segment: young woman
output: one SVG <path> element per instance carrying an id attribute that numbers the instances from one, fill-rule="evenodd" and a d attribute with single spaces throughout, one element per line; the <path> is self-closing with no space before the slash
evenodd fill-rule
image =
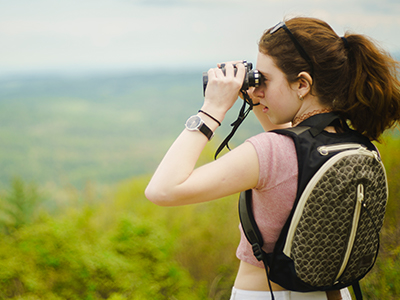
<path id="1" fill-rule="evenodd" d="M 385 130 L 396 125 L 400 118 L 400 84 L 397 78 L 397 63 L 369 39 L 361 35 L 349 34 L 341 38 L 325 22 L 310 18 L 293 18 L 266 31 L 259 41 L 259 53 L 256 67 L 262 76 L 261 85 L 249 92 L 254 103 L 261 103 L 254 107 L 254 112 L 266 132 L 289 121 L 294 126 L 312 115 L 336 110 L 352 127 L 372 140 L 377 140 Z M 265 241 L 264 251 L 271 252 L 293 205 L 296 193 L 298 173 L 296 151 L 291 138 L 268 132 L 262 133 L 252 138 L 217 160 L 195 169 L 195 165 L 212 132 L 216 130 L 236 100 L 244 78 L 245 68 L 241 63 L 236 64 L 236 74 L 232 63 L 226 63 L 226 75 L 219 68 L 209 69 L 208 74 L 209 80 L 201 112 L 187 121 L 187 127 L 174 142 L 157 169 L 146 190 L 147 199 L 159 205 L 168 206 L 183 205 L 214 200 L 249 189 L 253 189 L 253 205 L 255 218 Z M 254 258 L 251 248 L 242 232 L 242 238 L 236 253 L 241 262 L 232 293 L 232 299 L 271 299 L 263 265 Z M 346 299 L 350 299 L 347 289 L 343 291 L 300 293 L 287 291 L 275 284 L 271 284 L 276 299 Z M 326 131 L 335 133 L 338 129 L 327 126 Z M 193 130 L 196 122 L 200 122 L 201 130 Z"/>

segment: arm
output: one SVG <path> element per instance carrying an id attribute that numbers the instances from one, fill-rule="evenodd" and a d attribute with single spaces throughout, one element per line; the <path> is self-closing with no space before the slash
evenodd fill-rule
<path id="1" fill-rule="evenodd" d="M 245 143 L 219 159 L 194 170 L 197 161 L 208 140 L 202 133 L 184 130 L 173 144 L 158 167 L 145 192 L 147 198 L 154 203 L 167 206 L 191 204 L 213 200 L 251 188 L 257 185 L 259 171 L 257 154 L 253 146 L 249 143 Z M 238 92 L 242 84 L 245 71 L 244 65 L 239 64 L 236 76 L 234 74 L 232 64 L 227 64 L 225 77 L 220 69 L 212 69 L 208 72 L 209 80 L 202 109 L 221 121 L 223 120 L 227 111 L 232 107 L 238 96 Z M 201 113 L 202 119 L 214 132 L 218 126 L 217 122 Z"/>

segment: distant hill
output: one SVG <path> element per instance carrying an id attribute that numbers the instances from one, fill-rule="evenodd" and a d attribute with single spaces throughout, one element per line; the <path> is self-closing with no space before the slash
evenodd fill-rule
<path id="1" fill-rule="evenodd" d="M 184 123 L 189 116 L 196 113 L 202 104 L 202 72 L 147 74 L 133 72 L 79 76 L 48 75 L 0 77 L 0 185 L 7 185 L 11 177 L 16 176 L 42 184 L 51 182 L 56 184 L 82 186 L 87 180 L 107 184 L 114 183 L 133 176 L 151 173 L 171 143 L 184 127 Z M 248 118 L 233 140 L 232 145 L 240 143 L 247 137 L 262 130 L 253 116 Z M 230 130 L 229 123 L 235 119 L 241 103 L 237 103 L 217 134 L 216 140 L 221 140 Z"/>

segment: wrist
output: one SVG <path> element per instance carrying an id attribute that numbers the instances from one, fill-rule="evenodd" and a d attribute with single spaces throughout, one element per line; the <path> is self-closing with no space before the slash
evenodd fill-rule
<path id="1" fill-rule="evenodd" d="M 209 120 L 214 123 L 218 125 L 216 126 L 221 126 L 220 124 L 222 123 L 225 117 L 226 113 L 227 112 L 209 105 L 203 105 L 199 111 L 199 113 L 205 119 Z"/>
<path id="2" fill-rule="evenodd" d="M 210 118 L 214 121 L 220 126 L 221 126 L 221 122 L 217 119 L 205 111 L 204 111 L 200 109 L 200 110 L 197 112 L 202 114 L 205 115 Z"/>

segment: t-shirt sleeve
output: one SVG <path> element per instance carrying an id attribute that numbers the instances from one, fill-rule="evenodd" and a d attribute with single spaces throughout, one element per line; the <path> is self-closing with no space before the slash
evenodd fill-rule
<path id="1" fill-rule="evenodd" d="M 248 139 L 247 141 L 253 145 L 257 153 L 260 169 L 258 185 L 254 188 L 258 190 L 266 189 L 277 186 L 287 179 L 290 176 L 297 173 L 297 169 L 293 168 L 294 164 L 297 166 L 297 158 L 293 141 L 290 137 L 283 135 L 269 132 L 265 132 Z"/>

